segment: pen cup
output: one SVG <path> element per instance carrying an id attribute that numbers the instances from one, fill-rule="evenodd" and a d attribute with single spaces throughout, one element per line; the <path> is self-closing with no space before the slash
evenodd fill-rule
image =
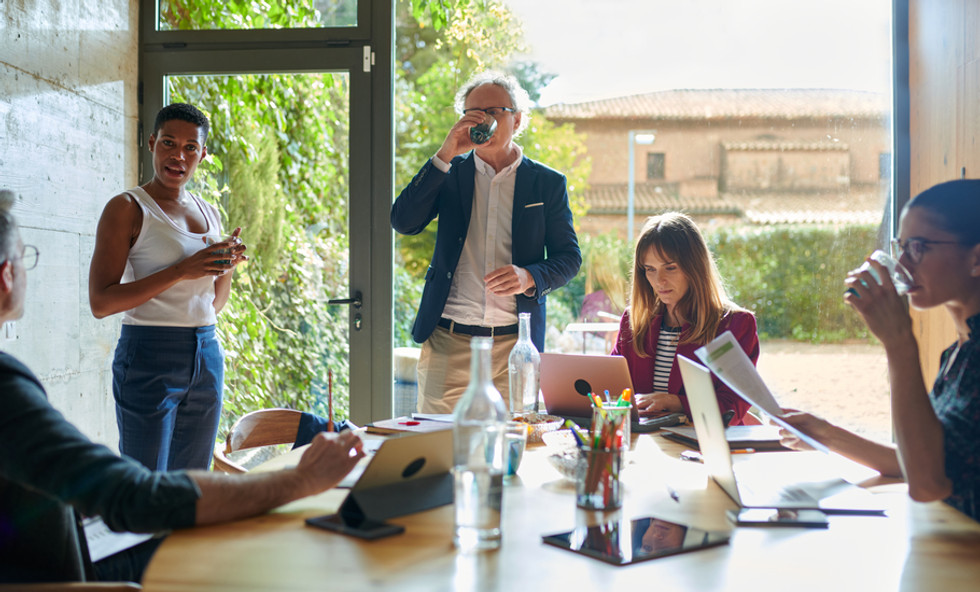
<path id="1" fill-rule="evenodd" d="M 612 510 L 622 507 L 622 486 L 620 478 L 620 471 L 623 458 L 620 449 L 594 449 L 582 446 L 579 450 L 579 458 L 576 473 L 576 503 L 579 508 L 591 510 Z"/>
<path id="2" fill-rule="evenodd" d="M 520 465 L 527 442 L 529 427 L 528 423 L 511 421 L 506 424 L 504 432 L 505 464 L 504 478 L 509 479 L 515 476 Z"/>
<path id="3" fill-rule="evenodd" d="M 631 445 L 631 415 L 632 405 L 628 403 L 621 406 L 615 406 L 593 407 L 593 411 L 590 435 L 591 439 L 590 445 L 597 449 L 619 449 L 623 457 L 622 461 L 625 465 L 625 456 Z"/>

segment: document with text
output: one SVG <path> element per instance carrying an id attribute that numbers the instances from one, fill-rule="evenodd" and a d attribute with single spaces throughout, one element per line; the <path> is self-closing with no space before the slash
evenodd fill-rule
<path id="1" fill-rule="evenodd" d="M 694 352 L 709 369 L 742 398 L 769 416 L 774 423 L 791 431 L 815 449 L 826 452 L 828 447 L 799 430 L 784 419 L 782 409 L 748 356 L 729 330 Z"/>

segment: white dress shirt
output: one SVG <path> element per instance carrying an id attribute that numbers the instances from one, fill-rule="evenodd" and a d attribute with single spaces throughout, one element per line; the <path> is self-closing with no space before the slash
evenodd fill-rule
<path id="1" fill-rule="evenodd" d="M 517 304 L 515 295 L 497 296 L 488 291 L 483 278 L 489 273 L 501 267 L 512 264 L 512 220 L 516 171 L 522 160 L 522 149 L 517 145 L 517 158 L 498 173 L 474 152 L 475 178 L 472 211 L 465 241 L 442 316 L 462 324 L 497 327 L 517 324 Z M 434 156 L 433 165 L 447 173 L 451 165 Z"/>

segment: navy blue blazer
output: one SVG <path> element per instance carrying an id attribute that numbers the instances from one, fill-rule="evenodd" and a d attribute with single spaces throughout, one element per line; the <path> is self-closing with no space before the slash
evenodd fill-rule
<path id="1" fill-rule="evenodd" d="M 512 220 L 512 263 L 527 270 L 533 277 L 536 288 L 534 296 L 516 295 L 518 312 L 531 312 L 531 338 L 540 352 L 544 350 L 546 297 L 549 292 L 564 285 L 577 274 L 581 264 L 581 254 L 572 221 L 564 175 L 524 156 L 516 174 Z M 453 158 L 449 172 L 444 173 L 428 161 L 400 194 L 392 206 L 390 219 L 393 228 L 399 233 L 413 235 L 422 232 L 433 219 L 439 218 L 435 248 L 425 279 L 425 284 L 413 330 L 413 338 L 418 343 L 424 342 L 434 330 L 442 314 L 465 241 L 471 215 L 475 181 L 475 163 L 472 151 Z"/>

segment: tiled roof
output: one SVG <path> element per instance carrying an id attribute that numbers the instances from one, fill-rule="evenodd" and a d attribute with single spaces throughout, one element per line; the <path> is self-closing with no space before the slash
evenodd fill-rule
<path id="1" fill-rule="evenodd" d="M 602 119 L 715 120 L 736 118 L 763 117 L 770 119 L 791 119 L 836 117 L 885 118 L 890 110 L 889 97 L 883 94 L 848 90 L 818 89 L 715 89 L 711 90 L 672 90 L 572 104 L 556 104 L 545 109 L 545 117 L 552 120 Z"/>
<path id="2" fill-rule="evenodd" d="M 719 197 L 681 197 L 671 187 L 648 183 L 639 183 L 634 186 L 634 210 L 637 215 L 651 215 L 670 210 L 680 210 L 692 214 L 728 214 L 737 215 L 741 213 L 736 204 Z M 600 214 L 626 214 L 628 205 L 628 183 L 594 184 L 584 195 L 589 207 L 589 213 Z"/>
<path id="3" fill-rule="evenodd" d="M 822 151 L 835 151 L 846 152 L 850 149 L 847 143 L 825 141 L 819 142 L 787 141 L 763 141 L 733 142 L 722 142 L 722 147 L 727 151 L 792 151 L 796 152 L 805 151 L 811 152 Z"/>
<path id="4" fill-rule="evenodd" d="M 754 193 L 740 192 L 722 193 L 714 197 L 681 197 L 671 187 L 644 183 L 634 187 L 634 210 L 637 215 L 652 215 L 671 210 L 678 210 L 694 215 L 734 215 L 754 224 L 876 224 L 881 221 L 885 198 L 880 192 L 873 190 L 853 190 L 849 192 L 775 193 Z M 628 203 L 628 186 L 624 183 L 593 185 L 584 195 L 591 215 L 626 215 Z"/>

